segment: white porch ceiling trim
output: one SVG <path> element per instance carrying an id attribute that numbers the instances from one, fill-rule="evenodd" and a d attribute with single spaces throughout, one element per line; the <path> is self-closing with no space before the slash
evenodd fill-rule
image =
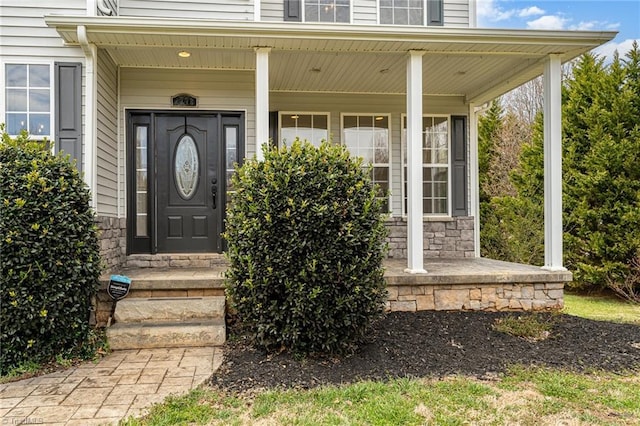
<path id="1" fill-rule="evenodd" d="M 50 15 L 44 18 L 48 26 L 57 28 L 60 33 L 71 32 L 75 34 L 75 26 L 86 25 L 89 34 L 96 35 L 100 33 L 133 35 L 140 34 L 167 36 L 183 35 L 192 36 L 230 36 L 251 38 L 256 37 L 278 40 L 343 40 L 347 41 L 390 42 L 390 47 L 398 46 L 398 42 L 452 44 L 470 43 L 478 45 L 557 45 L 593 48 L 613 38 L 617 32 L 605 31 L 552 31 L 435 27 L 408 27 L 377 25 L 333 25 L 302 23 L 277 23 L 234 21 L 218 21 L 185 19 L 110 17 L 62 16 Z M 67 42 L 77 42 L 77 37 L 71 35 Z M 396 48 L 388 52 L 398 52 Z M 384 50 L 364 50 L 368 51 L 386 51 Z M 566 52 L 555 52 L 560 55 Z M 328 46 L 329 51 L 335 50 Z"/>
<path id="2" fill-rule="evenodd" d="M 85 26 L 88 42 L 108 51 L 120 66 L 131 67 L 255 70 L 254 47 L 271 47 L 270 74 L 270 90 L 275 91 L 338 93 L 373 93 L 402 94 L 406 89 L 404 83 L 405 78 L 404 55 L 411 50 L 423 51 L 424 91 L 425 96 L 456 96 L 464 98 L 466 103 L 484 103 L 543 73 L 545 59 L 550 55 L 558 55 L 564 63 L 612 39 L 617 32 L 603 31 L 555 31 L 433 27 L 419 27 L 319 24 L 284 22 L 220 21 L 190 19 L 73 16 L 45 16 L 46 25 L 55 28 L 66 44 L 78 44 L 77 26 Z M 190 62 L 180 62 L 169 53 L 177 49 L 190 49 L 193 54 Z M 306 74 L 311 68 L 322 68 L 322 73 Z M 292 63 L 297 67 L 291 72 Z"/>

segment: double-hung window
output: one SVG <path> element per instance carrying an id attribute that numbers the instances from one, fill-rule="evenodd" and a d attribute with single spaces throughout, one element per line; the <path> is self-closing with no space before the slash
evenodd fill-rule
<path id="1" fill-rule="evenodd" d="M 351 20 L 351 0 L 284 0 L 284 21 L 339 23 L 349 23 Z"/>
<path id="2" fill-rule="evenodd" d="M 424 25 L 424 0 L 380 0 L 380 24 L 406 25 Z"/>
<path id="3" fill-rule="evenodd" d="M 380 24 L 387 25 L 420 25 L 439 26 L 443 25 L 443 0 L 379 0 L 379 18 Z"/>
<path id="4" fill-rule="evenodd" d="M 17 135 L 23 130 L 28 131 L 34 138 L 52 137 L 51 108 L 51 66 L 46 64 L 5 64 L 5 113 L 6 131 L 11 135 Z"/>
<path id="5" fill-rule="evenodd" d="M 329 113 L 313 113 L 291 112 L 280 112 L 280 141 L 286 144 L 290 144 L 297 138 L 311 142 L 314 146 L 319 146 L 322 141 L 329 139 Z"/>
<path id="6" fill-rule="evenodd" d="M 305 0 L 305 15 L 304 17 L 306 22 L 335 22 L 350 23 L 350 0 Z"/>
<path id="7" fill-rule="evenodd" d="M 379 196 L 384 202 L 383 211 L 389 212 L 389 202 L 388 193 L 390 189 L 390 179 L 391 175 L 390 166 L 390 116 L 385 114 L 342 114 L 342 120 L 343 136 L 342 141 L 352 155 L 363 158 L 363 167 L 372 166 L 371 175 L 372 181 L 377 185 L 380 192 Z"/>
<path id="8" fill-rule="evenodd" d="M 450 216 L 450 168 L 449 164 L 450 140 L 450 118 L 446 116 L 424 116 L 422 126 L 423 131 L 422 138 L 422 176 L 423 198 L 423 212 L 425 216 Z M 407 213 L 407 174 L 406 117 L 403 117 L 402 147 L 403 169 L 403 213 Z"/>

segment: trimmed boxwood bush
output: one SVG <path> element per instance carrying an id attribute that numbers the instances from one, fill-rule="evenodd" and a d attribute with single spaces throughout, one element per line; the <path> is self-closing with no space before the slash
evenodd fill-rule
<path id="1" fill-rule="evenodd" d="M 89 322 L 90 300 L 96 291 L 100 269 L 99 250 L 93 212 L 89 205 L 90 195 L 79 173 L 67 157 L 53 155 L 35 142 L 28 141 L 25 133 L 13 141 L 2 129 L 2 140 L 0 144 L 0 251 L 1 255 L 0 294 L 0 374 L 5 374 L 12 369 L 28 362 L 48 362 L 57 356 L 68 357 L 81 355 L 90 330 Z"/>
<path id="2" fill-rule="evenodd" d="M 324 142 L 318 149 L 309 143 L 297 140 L 289 147 L 267 149 L 264 161 L 249 160 L 238 168 L 232 179 L 233 187 L 236 191 L 227 213 L 226 234 L 230 267 L 227 273 L 227 293 L 241 324 L 253 335 L 256 346 L 269 350 L 287 349 L 297 353 L 341 352 L 353 347 L 366 332 L 370 324 L 382 314 L 386 295 L 382 262 L 386 252 L 386 231 L 381 199 L 376 197 L 377 192 L 361 159 L 352 158 L 344 147 Z"/>

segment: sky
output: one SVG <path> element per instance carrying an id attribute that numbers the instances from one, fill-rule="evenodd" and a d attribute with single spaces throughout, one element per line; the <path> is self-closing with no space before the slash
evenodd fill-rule
<path id="1" fill-rule="evenodd" d="M 640 0 L 532 0 L 528 1 L 516 0 L 477 0 L 477 9 L 478 27 L 494 28 L 535 29 L 560 30 L 617 31 L 618 35 L 610 42 L 596 49 L 596 53 L 610 59 L 616 49 L 622 57 L 630 48 L 635 39 L 640 46 Z"/>

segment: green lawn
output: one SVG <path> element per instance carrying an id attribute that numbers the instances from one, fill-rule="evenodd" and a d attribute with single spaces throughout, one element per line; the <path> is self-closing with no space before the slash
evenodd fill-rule
<path id="1" fill-rule="evenodd" d="M 452 377 L 441 380 L 396 380 L 389 382 L 363 382 L 341 387 L 330 386 L 306 391 L 267 391 L 251 397 L 226 396 L 214 391 L 203 389 L 195 390 L 185 397 L 169 398 L 164 404 L 155 406 L 144 420 L 131 419 L 120 424 L 129 426 L 144 425 L 337 425 L 463 425 L 469 424 L 500 425 L 516 424 L 525 425 L 640 425 L 640 377 L 636 374 L 625 375 L 604 374 L 576 374 L 543 369 L 514 369 L 495 383 L 462 377 Z"/>
<path id="2" fill-rule="evenodd" d="M 640 305 L 630 303 L 612 296 L 588 296 L 565 293 L 565 306 L 563 313 L 596 320 L 640 324 Z"/>
<path id="3" fill-rule="evenodd" d="M 148 416 L 143 419 L 130 419 L 121 423 L 126 426 L 149 425 L 423 425 L 464 425 L 471 424 L 494 425 L 640 425 L 640 375 L 635 372 L 616 374 L 600 372 L 581 374 L 542 368 L 527 368 L 515 367 L 495 381 L 482 381 L 472 378 L 455 376 L 444 379 L 398 380 L 387 382 L 363 382 L 339 387 L 331 386 L 303 391 L 267 391 L 248 396 L 226 395 L 207 388 L 196 389 L 186 396 L 168 399 L 162 404 L 154 406 Z M 600 320 L 636 323 L 640 325 L 640 307 L 610 298 L 566 294 L 564 313 Z"/>

